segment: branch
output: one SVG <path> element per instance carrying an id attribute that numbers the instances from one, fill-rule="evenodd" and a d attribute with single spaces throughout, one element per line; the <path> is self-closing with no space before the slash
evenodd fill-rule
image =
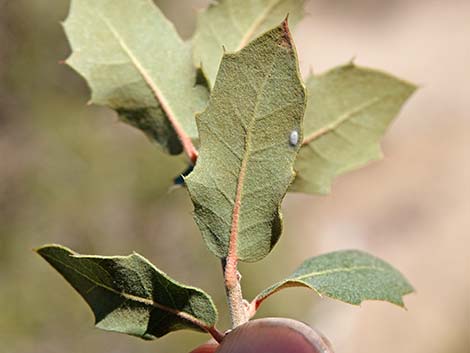
<path id="1" fill-rule="evenodd" d="M 243 324 L 248 321 L 245 302 L 243 298 L 240 282 L 240 275 L 237 269 L 237 263 L 238 261 L 236 257 L 228 257 L 227 259 L 223 259 L 222 261 L 224 276 L 224 280 L 229 309 L 232 322 L 232 329 Z"/>

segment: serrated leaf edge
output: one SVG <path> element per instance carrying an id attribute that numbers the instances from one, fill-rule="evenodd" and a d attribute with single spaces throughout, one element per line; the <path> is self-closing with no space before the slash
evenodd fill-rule
<path id="1" fill-rule="evenodd" d="M 384 95 L 380 96 L 376 96 L 340 116 L 338 119 L 324 127 L 312 132 L 306 136 L 302 142 L 302 147 L 310 146 L 310 144 L 324 135 L 336 130 L 340 126 L 364 108 L 369 108 L 390 96 L 391 95 Z M 345 64 L 337 66 L 317 75 L 311 70 L 309 77 L 307 78 L 307 82 L 312 79 L 317 79 L 337 70 L 342 70 L 350 68 L 356 68 L 361 70 L 394 78 L 397 82 L 410 87 L 411 91 L 409 95 L 403 103 L 399 110 L 401 110 L 406 102 L 415 92 L 420 86 L 405 80 L 395 77 L 384 71 L 362 66 L 355 65 L 354 58 Z M 372 146 L 376 146 L 375 155 L 366 160 L 361 163 L 351 163 L 338 170 L 333 177 L 337 177 L 344 173 L 361 168 L 376 161 L 383 159 L 383 152 L 381 147 L 380 138 Z M 315 192 L 313 194 L 326 195 L 331 193 L 332 181 Z M 310 180 L 296 171 L 296 179 L 300 179 L 307 182 Z M 288 191 L 299 192 L 303 192 L 295 187 L 295 182 Z"/>
<path id="2" fill-rule="evenodd" d="M 158 87 L 158 86 L 152 79 L 148 72 L 134 55 L 130 49 L 116 30 L 116 28 L 102 14 L 98 12 L 97 15 L 105 24 L 116 39 L 124 53 L 126 54 L 151 91 L 156 100 L 160 105 L 160 106 L 174 130 L 184 150 L 192 162 L 195 163 L 198 153 L 193 144 L 191 139 L 183 128 L 163 94 Z M 79 70 L 75 68 L 72 62 L 73 57 L 79 52 L 72 47 L 72 52 L 70 55 L 64 62 L 74 70 L 77 71 L 88 83 L 88 80 Z M 104 104 L 94 99 L 94 91 L 90 89 L 91 93 L 91 99 L 89 103 Z M 67 23 L 71 15 L 71 11 L 65 21 L 62 22 L 62 26 L 67 34 Z M 162 14 L 161 15 L 168 24 L 176 31 L 175 25 Z M 177 37 L 181 43 L 185 44 L 178 35 Z M 161 11 L 155 7 L 155 11 Z"/>
<path id="3" fill-rule="evenodd" d="M 385 299 L 363 299 L 358 302 L 347 301 L 332 295 L 322 294 L 313 286 L 302 280 L 305 278 L 316 277 L 333 273 L 344 272 L 352 272 L 358 270 L 373 270 L 385 272 L 387 271 L 383 268 L 374 266 L 353 266 L 355 267 L 332 269 L 310 273 L 296 277 L 294 277 L 295 272 L 290 276 L 293 276 L 275 284 L 265 289 L 253 299 L 248 310 L 250 317 L 255 315 L 262 302 L 274 294 L 285 288 L 298 287 L 308 288 L 312 290 L 321 298 L 325 296 L 330 298 L 336 300 L 353 305 L 360 306 L 365 301 L 385 301 L 398 306 L 406 310 L 406 306 L 401 298 L 397 301 L 393 301 Z M 415 290 L 403 276 L 409 289 L 401 294 L 401 297 L 414 292 Z M 365 252 L 355 250 L 351 250 L 370 256 L 373 256 Z M 390 267 L 394 270 L 398 272 L 398 271 L 387 263 L 383 262 Z"/>
<path id="4" fill-rule="evenodd" d="M 269 15 L 271 11 L 273 11 L 275 7 L 279 5 L 283 0 L 274 0 L 273 2 L 269 3 L 269 4 L 266 8 L 253 22 L 251 26 L 242 38 L 236 50 L 237 51 L 241 49 L 247 45 L 252 38 L 256 31 L 266 19 Z"/>
<path id="5" fill-rule="evenodd" d="M 185 289 L 194 290 L 205 295 L 208 300 L 212 305 L 216 316 L 215 321 L 217 320 L 217 311 L 211 297 L 198 288 L 184 285 L 171 278 L 165 273 L 156 268 L 151 262 L 141 255 L 135 252 L 126 256 L 110 256 L 88 255 L 79 254 L 72 250 L 64 246 L 57 244 L 48 244 L 33 250 L 41 256 L 51 258 L 55 261 L 74 271 L 96 285 L 97 286 L 123 297 L 128 300 L 135 301 L 147 305 L 152 306 L 158 309 L 166 311 L 190 323 L 199 327 L 205 331 L 211 333 L 213 330 L 215 322 L 213 324 L 205 322 L 186 312 L 171 308 L 156 302 L 153 300 L 136 296 L 128 293 L 118 291 L 105 285 L 98 283 L 75 268 L 51 256 L 41 253 L 41 250 L 49 248 L 59 248 L 72 253 L 71 257 L 80 258 L 123 259 L 135 257 L 136 256 L 145 262 L 157 272 L 166 278 Z"/>
<path id="6" fill-rule="evenodd" d="M 274 0 L 273 2 L 269 3 L 262 13 L 254 20 L 252 24 L 248 30 L 242 38 L 235 51 L 235 52 L 240 50 L 244 48 L 250 41 L 256 39 L 253 37 L 256 31 L 262 24 L 273 10 L 279 5 L 280 5 L 283 0 Z M 209 87 L 215 83 L 213 82 L 209 82 L 208 76 L 203 66 L 202 62 L 198 62 L 200 63 L 195 63 L 197 68 L 199 68 L 203 74 L 207 82 Z M 214 7 L 217 7 L 221 1 L 211 2 L 206 10 L 207 11 Z M 290 14 L 286 13 L 286 21 L 289 15 Z M 225 53 L 225 47 L 222 45 L 223 49 Z M 204 13 L 201 10 L 200 13 Z"/>
<path id="7" fill-rule="evenodd" d="M 238 179 L 237 184 L 235 200 L 232 212 L 232 220 L 229 241 L 229 246 L 227 258 L 227 267 L 229 272 L 231 266 L 236 266 L 239 259 L 238 254 L 238 225 L 241 203 L 241 199 L 243 191 L 244 177 L 246 172 L 249 155 L 251 153 L 250 148 L 252 129 L 250 127 L 254 122 L 254 117 L 249 124 L 251 125 L 246 128 L 246 135 L 244 154 L 242 158 L 242 162 Z M 284 32 L 284 39 L 286 43 L 293 51 L 295 56 L 297 57 L 296 48 L 295 48 L 288 24 L 288 17 L 286 17 L 280 26 Z M 281 228 L 282 230 L 282 223 L 281 202 L 287 192 L 288 188 L 286 188 L 286 192 L 282 196 L 277 211 Z M 305 93 L 305 87 L 300 76 L 300 70 L 297 63 L 297 72 L 300 84 L 302 85 Z M 295 172 L 293 164 L 291 167 L 291 177 L 290 183 L 291 185 L 295 178 Z M 224 56 L 232 56 L 237 55 L 237 53 L 225 53 Z M 306 104 L 304 101 L 304 108 Z"/>

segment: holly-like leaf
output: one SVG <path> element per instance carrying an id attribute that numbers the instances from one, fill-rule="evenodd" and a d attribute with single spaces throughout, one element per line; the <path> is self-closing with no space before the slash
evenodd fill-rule
<path id="1" fill-rule="evenodd" d="M 278 24 L 289 14 L 289 21 L 290 27 L 299 22 L 303 15 L 304 0 L 220 0 L 210 5 L 208 9 L 198 15 L 196 31 L 193 39 L 194 53 L 194 62 L 196 66 L 201 68 L 208 82 L 209 86 L 213 87 L 224 50 L 235 51 L 239 50 L 246 46 L 250 41 Z"/>
<path id="2" fill-rule="evenodd" d="M 197 138 L 197 130 L 194 117 L 196 112 L 202 111 L 207 101 L 207 91 L 201 86 L 195 87 L 196 72 L 192 64 L 191 47 L 179 37 L 172 23 L 167 20 L 153 2 L 148 0 L 72 0 L 69 16 L 63 24 L 73 52 L 66 62 L 84 77 L 90 86 L 92 93 L 91 102 L 109 107 L 117 111 L 123 120 L 140 129 L 154 141 L 158 142 L 168 153 L 177 154 L 182 152 L 182 145 L 180 141 L 182 137 Z"/>
<path id="3" fill-rule="evenodd" d="M 280 204 L 293 177 L 293 164 L 299 148 L 302 134 L 301 127 L 305 106 L 305 92 L 300 78 L 296 53 L 285 21 L 282 25 L 266 33 L 237 53 L 224 55 L 214 88 L 207 108 L 197 119 L 201 145 L 199 158 L 194 170 L 185 181 L 195 207 L 195 219 L 210 250 L 224 259 L 228 254 L 246 261 L 257 261 L 268 254 L 279 238 L 282 228 Z"/>
<path id="4" fill-rule="evenodd" d="M 378 71 L 357 67 L 352 64 L 348 64 L 330 71 L 320 76 L 312 75 L 307 82 L 307 107 L 304 119 L 304 140 L 295 165 L 297 176 L 290 190 L 311 193 L 326 194 L 330 192 L 332 181 L 338 175 L 362 166 L 371 161 L 380 159 L 382 155 L 379 141 L 394 118 L 398 113 L 405 102 L 416 89 L 414 85 Z"/>
<path id="5" fill-rule="evenodd" d="M 282 281 L 268 288 L 258 295 L 253 302 L 255 311 L 264 300 L 281 289 L 291 287 L 306 287 L 314 290 L 318 295 L 330 297 L 351 304 L 358 305 L 365 300 L 383 300 L 404 307 L 402 296 L 413 292 L 413 288 L 401 273 L 385 262 L 364 252 L 355 250 L 346 250 L 326 254 L 308 259 L 292 274 Z"/>
<path id="6" fill-rule="evenodd" d="M 46 245 L 36 251 L 63 276 L 78 292 L 85 300 L 91 308 L 95 316 L 97 328 L 118 332 L 140 337 L 144 339 L 154 339 L 170 332 L 182 329 L 191 329 L 201 331 L 210 331 L 217 319 L 217 312 L 211 299 L 206 293 L 199 289 L 182 285 L 173 280 L 152 265 L 147 259 L 136 253 L 128 256 L 115 256 L 111 257 L 80 255 L 64 247 L 57 245 Z"/>

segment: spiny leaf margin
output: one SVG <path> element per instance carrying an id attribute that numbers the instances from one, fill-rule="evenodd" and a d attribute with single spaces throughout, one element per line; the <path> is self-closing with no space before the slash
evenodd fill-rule
<path id="1" fill-rule="evenodd" d="M 172 331 L 187 329 L 205 332 L 213 328 L 217 320 L 217 311 L 210 296 L 200 289 L 180 284 L 158 269 L 142 256 L 136 253 L 126 256 L 107 256 L 81 255 L 63 246 L 55 244 L 49 244 L 36 249 L 37 253 L 62 275 L 67 282 L 82 296 L 94 313 L 96 327 L 104 330 L 123 333 L 149 340 L 161 337 Z"/>
<path id="2" fill-rule="evenodd" d="M 180 38 L 173 25 L 162 13 L 152 1 L 146 0 L 71 0 L 69 15 L 63 24 L 72 52 L 66 62 L 85 79 L 91 90 L 91 103 L 103 105 L 115 110 L 122 120 L 141 130 L 153 141 L 157 142 L 167 153 L 178 154 L 183 151 L 182 140 L 198 138 L 194 115 L 203 109 L 207 101 L 207 90 L 201 86 L 195 86 L 196 71 L 192 63 L 191 46 Z"/>
<path id="3" fill-rule="evenodd" d="M 336 176 L 361 167 L 372 161 L 383 158 L 379 141 L 404 104 L 416 89 L 415 85 L 380 71 L 357 66 L 351 62 L 320 75 L 311 75 L 306 82 L 308 98 L 304 122 L 304 140 L 295 165 L 297 174 L 294 182 L 291 186 L 290 191 L 324 194 L 331 192 L 331 184 Z"/>
<path id="4" fill-rule="evenodd" d="M 194 170 L 186 179 L 186 184 L 195 208 L 195 219 L 210 250 L 218 257 L 225 258 L 232 251 L 232 255 L 243 261 L 253 262 L 263 259 L 272 249 L 282 233 L 282 222 L 280 210 L 280 203 L 294 177 L 293 164 L 297 154 L 302 136 L 302 120 L 305 108 L 305 90 L 300 75 L 296 53 L 286 20 L 279 26 L 259 37 L 238 53 L 226 53 L 223 58 L 211 98 L 205 111 L 196 117 L 201 143 L 200 155 Z M 299 142 L 294 145 L 289 144 L 289 136 L 294 131 L 299 134 Z"/>
<path id="5" fill-rule="evenodd" d="M 247 45 L 253 39 L 274 27 L 289 14 L 289 24 L 291 28 L 303 18 L 305 0 L 220 0 L 211 3 L 208 8 L 198 14 L 196 30 L 192 40 L 194 62 L 195 66 L 200 68 L 208 83 L 209 88 L 213 87 L 224 51 L 238 51 Z"/>
<path id="6" fill-rule="evenodd" d="M 306 287 L 312 289 L 320 296 L 325 296 L 358 306 L 365 300 L 375 300 L 386 301 L 404 308 L 403 296 L 412 293 L 414 289 L 400 272 L 384 261 L 363 251 L 355 250 L 342 250 L 307 259 L 297 270 L 285 279 L 262 291 L 253 301 L 256 310 L 264 300 L 282 289 L 290 287 Z"/>

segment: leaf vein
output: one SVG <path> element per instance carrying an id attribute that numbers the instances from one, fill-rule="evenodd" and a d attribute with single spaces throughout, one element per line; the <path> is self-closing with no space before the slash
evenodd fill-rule
<path id="1" fill-rule="evenodd" d="M 336 120 L 329 124 L 315 131 L 309 135 L 305 138 L 302 144 L 307 145 L 311 143 L 320 137 L 336 129 L 340 125 L 346 121 L 351 118 L 362 110 L 370 107 L 379 102 L 379 101 L 385 97 L 374 97 L 368 100 L 342 115 Z"/>
<path id="2" fill-rule="evenodd" d="M 303 280 L 308 278 L 321 276 L 330 274 L 334 273 L 347 272 L 351 272 L 365 270 L 374 270 L 383 272 L 387 271 L 384 268 L 372 266 L 353 266 L 355 267 L 350 267 L 340 268 L 330 269 L 316 272 L 312 272 L 304 275 L 292 277 L 287 280 Z"/>
<path id="3" fill-rule="evenodd" d="M 131 300 L 146 305 L 151 306 L 164 311 L 168 312 L 177 316 L 180 318 L 197 325 L 202 328 L 208 328 L 208 324 L 204 322 L 192 315 L 186 312 L 181 311 L 177 309 L 171 308 L 154 301 L 154 300 L 148 298 L 144 298 L 122 291 L 117 290 L 104 284 L 97 282 L 92 278 L 87 275 L 76 268 L 64 262 L 59 259 L 49 255 L 44 256 L 51 258 L 55 261 L 61 264 L 65 267 L 75 272 L 89 281 L 95 285 L 104 289 L 110 292 L 120 296 L 126 300 Z"/>

